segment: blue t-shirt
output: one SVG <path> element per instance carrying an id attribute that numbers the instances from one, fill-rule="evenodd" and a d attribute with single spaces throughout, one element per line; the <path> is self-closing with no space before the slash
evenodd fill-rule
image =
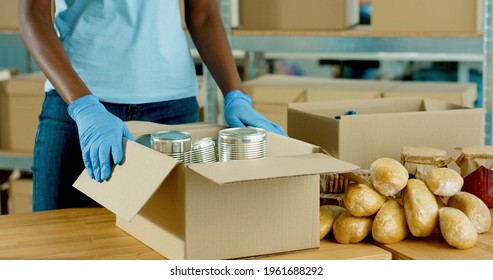
<path id="1" fill-rule="evenodd" d="M 181 18 L 178 0 L 56 0 L 55 28 L 75 70 L 88 87 L 101 101 L 124 104 L 138 104 L 179 99 L 198 95 L 198 88 L 194 63 L 189 48 L 188 41 L 181 24 Z M 50 90 L 54 88 L 48 81 L 44 90 Z"/>

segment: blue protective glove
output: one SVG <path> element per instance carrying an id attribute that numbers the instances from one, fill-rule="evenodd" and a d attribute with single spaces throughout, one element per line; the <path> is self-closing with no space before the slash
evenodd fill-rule
<path id="1" fill-rule="evenodd" d="M 283 129 L 278 125 L 270 121 L 253 109 L 251 98 L 246 94 L 238 90 L 233 90 L 226 94 L 224 101 L 224 113 L 227 124 L 232 127 L 240 127 L 251 126 L 264 129 L 268 131 L 282 135 L 287 136 Z"/>
<path id="2" fill-rule="evenodd" d="M 111 171 L 111 156 L 115 164 L 119 164 L 122 162 L 124 153 L 123 148 L 123 136 L 133 141 L 134 139 L 124 122 L 112 114 L 107 111 L 105 107 L 101 104 L 96 96 L 92 95 L 86 95 L 72 102 L 68 107 L 68 112 L 71 117 L 77 124 L 81 149 L 84 163 L 90 177 L 100 182 L 109 178 Z"/>

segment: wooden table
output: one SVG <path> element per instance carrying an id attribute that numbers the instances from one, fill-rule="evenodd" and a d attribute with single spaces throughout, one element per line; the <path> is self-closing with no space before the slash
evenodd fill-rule
<path id="1" fill-rule="evenodd" d="M 165 258 L 122 230 L 115 226 L 115 215 L 105 208 L 78 208 L 31 213 L 6 215 L 0 215 L 0 259 L 30 259 L 34 260 L 45 259 L 55 259 L 98 260 L 102 259 L 121 260 L 161 260 Z M 409 237 L 403 241 L 393 244 L 384 244 L 364 242 L 356 244 L 339 244 L 331 238 L 322 240 L 319 249 L 298 252 L 256 257 L 249 259 L 268 260 L 332 260 L 339 259 L 344 260 L 353 259 L 370 260 L 381 259 L 385 260 L 396 259 L 417 259 L 421 260 L 442 259 L 476 260 L 485 259 L 493 260 L 493 226 L 489 232 L 480 235 L 476 247 L 466 250 L 461 250 L 451 247 L 439 236 L 420 238 Z"/>
<path id="2" fill-rule="evenodd" d="M 434 235 L 424 238 L 409 237 L 402 241 L 397 243 L 385 245 L 374 242 L 374 244 L 392 253 L 392 259 L 402 259 L 407 260 L 411 259 L 422 260 L 443 260 L 447 259 L 456 260 L 493 260 L 493 225 L 489 231 L 478 236 L 478 241 L 475 247 L 465 250 L 456 249 L 447 244 L 441 235 Z M 490 209 L 491 213 L 493 217 L 493 209 Z"/>
<path id="3" fill-rule="evenodd" d="M 115 226 L 115 215 L 104 208 L 83 208 L 7 215 L 0 216 L 0 259 L 79 259 L 91 260 L 98 259 L 164 259 L 163 257 L 120 229 Z"/>
<path id="4" fill-rule="evenodd" d="M 392 260 L 392 255 L 389 251 L 382 249 L 367 242 L 363 242 L 356 244 L 339 244 L 333 239 L 323 239 L 318 250 L 300 252 L 285 254 L 279 254 L 271 256 L 260 256 L 251 259 L 266 260 Z"/>
<path id="5" fill-rule="evenodd" d="M 120 260 L 150 259 L 159 260 L 165 258 L 114 225 L 116 216 L 105 208 L 80 208 L 49 211 L 33 213 L 6 215 L 0 216 L 0 259 L 56 259 L 61 260 L 69 259 L 86 260 L 105 259 Z M 352 244 L 339 244 L 331 240 L 322 240 L 320 249 L 307 251 L 254 258 L 252 259 L 269 259 L 277 260 L 290 259 L 311 260 L 354 259 L 391 259 L 391 253 L 368 243 Z"/>

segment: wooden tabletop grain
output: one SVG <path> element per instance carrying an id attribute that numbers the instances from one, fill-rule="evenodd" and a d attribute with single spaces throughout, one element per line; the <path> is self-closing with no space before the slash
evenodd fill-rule
<path id="1" fill-rule="evenodd" d="M 392 244 L 380 244 L 374 241 L 374 244 L 392 253 L 393 259 L 401 259 L 408 260 L 412 259 L 419 260 L 493 260 L 493 227 L 491 227 L 489 231 L 478 236 L 477 244 L 473 248 L 465 250 L 457 249 L 447 244 L 440 234 L 433 234 L 432 236 L 419 238 L 413 237 L 409 237 L 400 242 Z M 493 217 L 493 209 L 490 209 L 491 214 Z"/>
<path id="2" fill-rule="evenodd" d="M 84 260 L 107 259 L 117 260 L 124 259 L 165 259 L 156 252 L 115 226 L 115 215 L 104 208 L 82 208 L 80 209 L 69 209 L 29 213 L 6 215 L 0 216 L 0 259 L 51 259 L 64 260 L 71 259 Z"/>
<path id="3" fill-rule="evenodd" d="M 115 215 L 105 208 L 76 208 L 41 212 L 6 215 L 0 215 L 0 259 L 17 260 L 21 259 L 36 260 L 45 259 L 68 260 L 164 260 L 164 257 L 122 230 L 115 226 Z M 322 240 L 319 249 L 255 257 L 249 259 L 270 260 L 341 260 L 358 259 L 363 260 L 418 259 L 422 260 L 443 259 L 475 260 L 484 259 L 493 260 L 493 228 L 488 232 L 480 235 L 476 247 L 466 250 L 461 250 L 451 247 L 439 235 L 425 238 L 415 238 L 409 237 L 398 243 L 385 245 L 376 243 L 364 242 L 356 244 L 339 244 L 331 238 Z"/>
<path id="4" fill-rule="evenodd" d="M 26 259 L 33 260 L 48 259 L 65 260 L 69 259 L 82 260 L 136 260 L 147 259 L 160 260 L 165 258 L 122 230 L 115 226 L 115 215 L 105 208 L 78 208 L 29 213 L 6 215 L 0 216 L 0 259 L 9 259 L 13 260 Z M 311 260 L 356 259 L 391 259 L 391 253 L 383 249 L 368 243 L 352 244 L 339 244 L 332 240 L 322 240 L 320 249 L 251 258 L 253 259 L 286 260 L 290 259 Z"/>

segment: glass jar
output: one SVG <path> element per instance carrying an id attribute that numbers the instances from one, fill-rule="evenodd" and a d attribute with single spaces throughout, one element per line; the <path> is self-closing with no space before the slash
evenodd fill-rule
<path id="1" fill-rule="evenodd" d="M 461 190 L 473 194 L 482 200 L 489 208 L 493 208 L 493 146 L 473 146 L 460 149 L 462 154 L 455 160 L 460 169 L 461 175 L 464 179 L 464 184 Z"/>
<path id="2" fill-rule="evenodd" d="M 447 158 L 446 151 L 439 149 L 428 147 L 420 147 L 404 146 L 401 151 L 401 162 L 408 171 L 410 178 L 414 178 L 424 180 L 427 171 L 434 167 L 442 168 L 440 167 L 447 167 L 451 160 L 450 158 Z"/>

